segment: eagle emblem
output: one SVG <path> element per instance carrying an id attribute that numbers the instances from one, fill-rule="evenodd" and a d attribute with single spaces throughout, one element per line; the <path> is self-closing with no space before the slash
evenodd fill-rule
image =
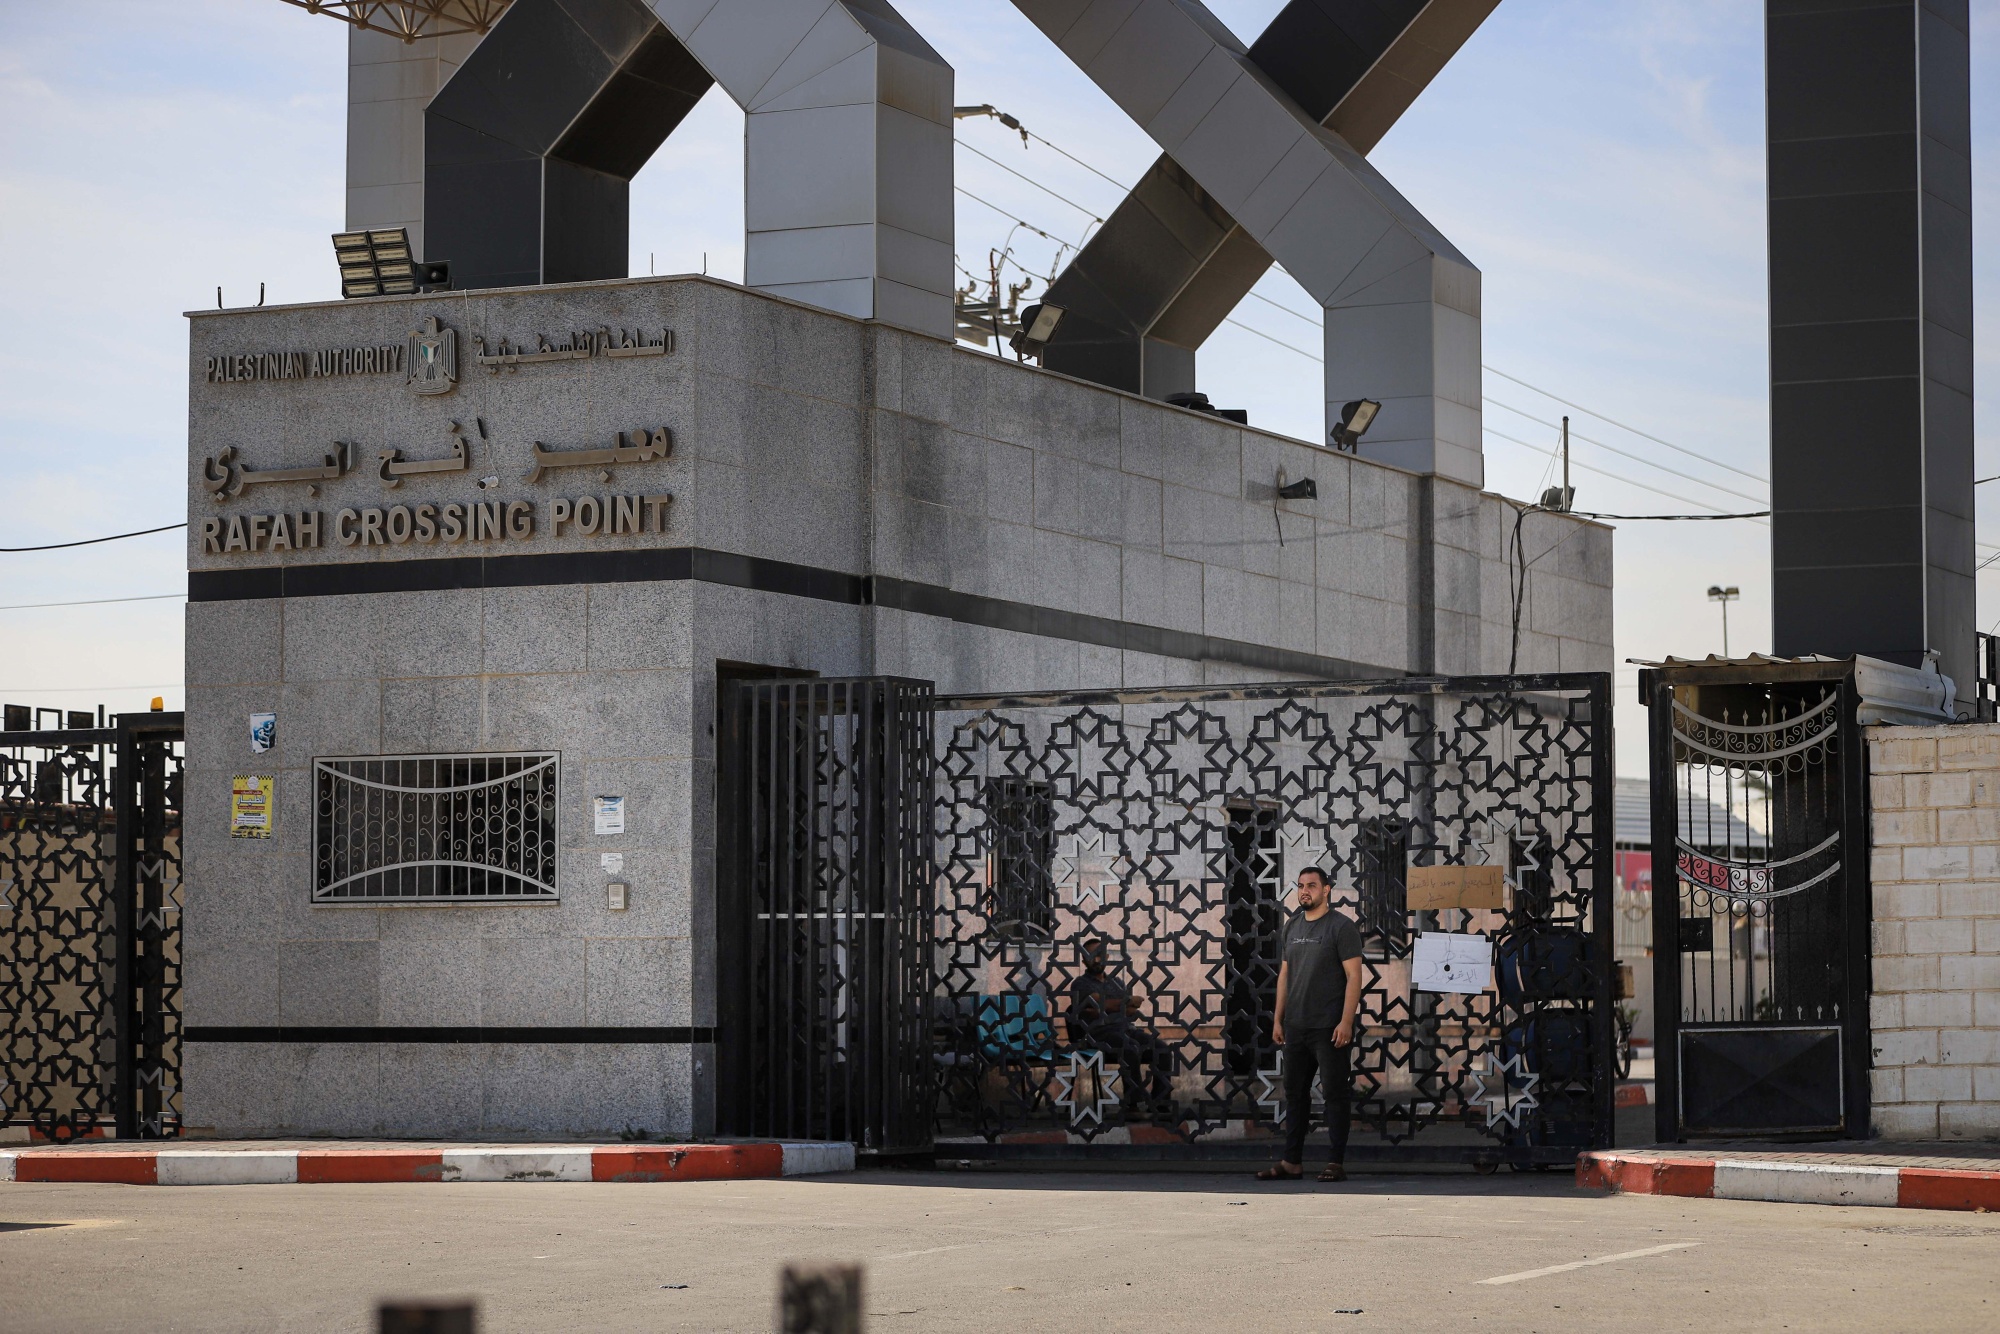
<path id="1" fill-rule="evenodd" d="M 425 319 L 420 327 L 409 334 L 407 354 L 408 382 L 419 394 L 430 395 L 447 394 L 455 388 L 458 367 L 456 332 L 433 316 Z"/>

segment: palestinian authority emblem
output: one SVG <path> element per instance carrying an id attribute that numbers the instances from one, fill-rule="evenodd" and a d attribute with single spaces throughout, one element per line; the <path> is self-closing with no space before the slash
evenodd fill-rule
<path id="1" fill-rule="evenodd" d="M 408 381 L 418 394 L 436 395 L 450 393 L 456 385 L 458 366 L 456 332 L 433 317 L 427 317 L 419 328 L 409 333 L 407 353 Z"/>

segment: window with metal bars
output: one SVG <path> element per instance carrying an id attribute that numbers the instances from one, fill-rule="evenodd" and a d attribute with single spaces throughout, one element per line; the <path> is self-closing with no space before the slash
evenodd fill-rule
<path id="1" fill-rule="evenodd" d="M 557 897 L 557 818 L 560 802 L 558 753 L 315 758 L 314 765 L 314 903 L 554 901 Z"/>

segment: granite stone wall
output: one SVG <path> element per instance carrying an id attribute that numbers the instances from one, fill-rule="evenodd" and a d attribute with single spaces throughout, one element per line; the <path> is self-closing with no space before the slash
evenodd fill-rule
<path id="1" fill-rule="evenodd" d="M 678 277 L 194 314 L 191 321 L 185 1017 L 193 1029 L 290 1029 L 268 1041 L 190 1041 L 185 1061 L 188 1124 L 223 1132 L 522 1136 L 707 1131 L 714 1053 L 699 1041 L 590 1041 L 590 1031 L 711 1027 L 715 679 L 718 660 L 819 673 L 917 675 L 949 692 L 1506 670 L 1512 617 L 1506 559 L 1516 511 L 1501 498 L 709 279 Z M 313 906 L 310 763 L 317 756 L 515 750 L 561 751 L 560 903 L 525 906 Z M 1521 619 L 1521 670 L 1610 670 L 1610 530 L 1566 516 L 1533 515 L 1522 533 L 1531 564 Z M 428 316 L 456 336 L 459 380 L 451 394 L 417 395 L 400 372 L 276 380 L 208 378 L 212 358 L 401 343 Z M 338 511 L 524 501 L 537 507 L 533 534 L 486 541 L 338 543 Z M 205 551 L 202 520 L 310 510 L 324 514 L 322 546 L 299 550 Z M 565 358 L 482 368 L 475 347 L 533 349 L 594 329 L 674 332 L 667 356 Z M 552 532 L 554 499 L 672 493 L 664 531 Z M 671 457 L 529 477 L 537 449 L 606 448 L 622 432 L 670 427 Z M 250 486 L 218 502 L 207 480 L 225 447 L 254 471 L 318 466 L 341 441 L 356 465 L 337 478 Z M 277 778 L 277 831 L 268 842 L 229 836 L 229 781 L 247 773 Z M 385 1042 L 378 1029 L 565 1029 L 566 1041 Z M 468 469 L 383 480 L 378 457 L 446 458 L 456 421 L 471 450 Z M 594 835 L 587 803 L 599 792 L 627 797 L 625 833 Z M 631 908 L 608 909 L 603 852 L 622 852 Z M 247 715 L 278 713 L 276 749 L 250 752 Z M 1317 481 L 1317 500 L 1277 501 L 1279 471 Z"/>

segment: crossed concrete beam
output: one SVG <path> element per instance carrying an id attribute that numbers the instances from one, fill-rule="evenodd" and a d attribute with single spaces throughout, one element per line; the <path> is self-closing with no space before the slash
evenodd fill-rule
<path id="1" fill-rule="evenodd" d="M 1262 53 L 1316 107 L 1310 112 L 1197 0 L 1015 0 L 1016 5 L 1156 141 L 1165 153 L 1122 209 L 1131 227 L 1107 226 L 1105 247 L 1061 275 L 1048 300 L 1075 299 L 1085 320 L 1067 358 L 1052 344 L 1050 366 L 1158 396 L 1192 386 L 1193 353 L 1275 259 L 1324 307 L 1325 393 L 1330 424 L 1347 400 L 1372 397 L 1384 407 L 1360 446 L 1364 456 L 1481 485 L 1479 272 L 1372 167 L 1336 124 L 1370 148 L 1499 0 L 1456 0 L 1363 6 L 1330 0 L 1295 0 L 1273 25 Z M 1148 225 L 1174 244 L 1142 244 Z M 1351 50 L 1328 50 L 1336 36 Z"/>
<path id="2" fill-rule="evenodd" d="M 425 259 L 452 262 L 454 286 L 500 286 L 626 276 L 628 182 L 713 82 L 745 110 L 746 284 L 843 313 L 950 338 L 953 330 L 952 70 L 884 0 L 517 0 L 478 44 L 429 38 L 397 53 L 378 34 L 354 32 L 350 48 L 349 227 L 409 225 Z"/>
<path id="3" fill-rule="evenodd" d="M 852 315 L 879 320 L 947 338 L 953 337 L 953 70 L 885 0 L 648 0 L 655 13 L 746 113 L 745 284 Z"/>

